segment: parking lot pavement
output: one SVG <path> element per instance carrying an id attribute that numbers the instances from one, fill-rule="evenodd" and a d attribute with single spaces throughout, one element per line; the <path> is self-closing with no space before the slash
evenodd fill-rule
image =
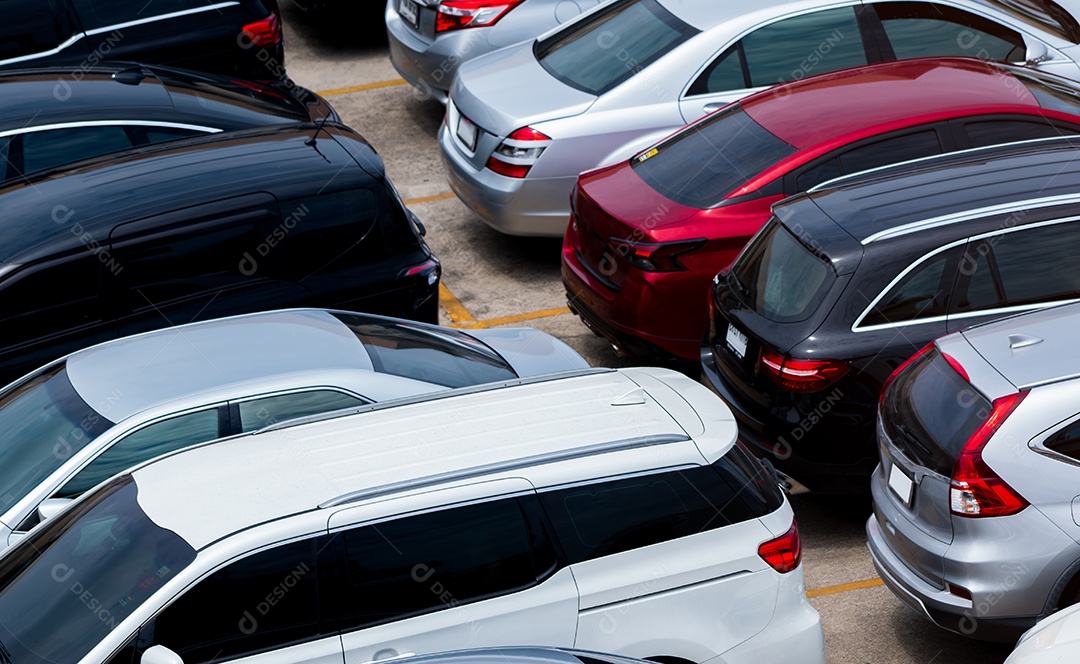
<path id="1" fill-rule="evenodd" d="M 514 238 L 490 230 L 453 197 L 442 171 L 435 136 L 443 115 L 443 107 L 402 82 L 388 60 L 379 2 L 372 1 L 348 16 L 316 21 L 289 3 L 285 3 L 287 66 L 296 83 L 325 94 L 346 121 L 368 139 L 381 153 L 392 181 L 429 230 L 426 238 L 445 266 L 442 323 L 467 327 L 526 325 L 542 329 L 566 341 L 595 366 L 630 366 L 634 361 L 615 357 L 607 343 L 595 336 L 568 312 L 560 278 L 558 241 Z M 1010 648 L 976 642 L 941 630 L 904 607 L 878 580 L 866 548 L 864 527 L 871 508 L 866 500 L 803 495 L 792 499 L 803 538 L 806 585 L 811 602 L 821 613 L 831 663 L 941 663 L 963 658 L 985 664 L 1003 662 Z M 797 652 L 788 661 L 799 662 Z"/>

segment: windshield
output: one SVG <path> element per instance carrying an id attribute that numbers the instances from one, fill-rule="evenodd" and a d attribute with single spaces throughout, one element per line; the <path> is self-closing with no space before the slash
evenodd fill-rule
<path id="1" fill-rule="evenodd" d="M 837 277 L 830 263 L 814 254 L 774 218 L 751 242 L 733 265 L 731 273 L 737 283 L 737 288 L 759 315 L 776 322 L 795 322 L 804 320 L 815 312 Z"/>
<path id="2" fill-rule="evenodd" d="M 912 459 L 942 475 L 950 475 L 956 460 L 966 443 L 990 413 L 991 403 L 954 370 L 943 355 L 935 348 L 919 358 L 889 386 L 882 404 L 882 422 L 890 439 Z"/>
<path id="3" fill-rule="evenodd" d="M 0 651 L 0 660 L 14 664 L 70 664 L 82 658 L 156 591 L 195 559 L 196 551 L 179 536 L 154 524 L 139 507 L 137 485 L 129 474 L 117 478 L 56 519 L 42 525 L 0 559 Z"/>
<path id="4" fill-rule="evenodd" d="M 1051 0 L 984 0 L 989 4 L 1032 26 L 1046 31 L 1068 41 L 1075 43 L 1080 43 L 1080 24 L 1063 8 Z"/>
<path id="5" fill-rule="evenodd" d="M 448 329 L 442 329 L 436 334 L 421 327 L 358 315 L 334 313 L 336 317 L 351 329 L 364 346 L 370 357 L 375 371 L 452 388 L 457 388 L 518 378 L 516 374 L 502 357 L 478 340 L 466 334 Z"/>
<path id="6" fill-rule="evenodd" d="M 698 32 L 663 8 L 656 0 L 619 0 L 608 7 L 559 31 L 534 45 L 534 54 L 542 66 L 553 76 L 568 85 L 593 95 L 601 95 L 624 82 Z M 656 86 L 662 86 L 665 82 L 657 81 Z"/>
<path id="7" fill-rule="evenodd" d="M 736 104 L 711 116 L 706 120 L 679 133 L 633 159 L 631 165 L 637 175 L 655 190 L 676 203 L 700 209 L 715 207 L 727 196 L 767 168 L 795 152 L 795 148 L 775 137 L 752 119 Z"/>
<path id="8" fill-rule="evenodd" d="M 61 363 L 11 386 L 0 394 L 0 430 L 3 442 L 0 449 L 0 507 L 4 510 L 23 498 L 39 483 L 60 467 L 67 460 L 114 424 L 84 401 L 75 390 L 68 377 L 65 363 Z"/>

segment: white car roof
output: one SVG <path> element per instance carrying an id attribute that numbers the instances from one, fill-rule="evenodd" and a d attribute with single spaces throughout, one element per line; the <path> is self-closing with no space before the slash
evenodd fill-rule
<path id="1" fill-rule="evenodd" d="M 274 430 L 194 448 L 155 460 L 131 472 L 139 489 L 139 502 L 153 522 L 176 533 L 197 549 L 248 527 L 342 501 L 349 494 L 439 477 L 438 485 L 451 478 L 505 472 L 507 465 L 533 459 L 598 454 L 596 446 L 634 440 L 640 445 L 694 440 L 698 462 L 712 462 L 733 446 L 737 429 L 729 409 L 703 386 L 681 375 L 665 369 L 599 370 L 446 393 L 406 404 Z"/>

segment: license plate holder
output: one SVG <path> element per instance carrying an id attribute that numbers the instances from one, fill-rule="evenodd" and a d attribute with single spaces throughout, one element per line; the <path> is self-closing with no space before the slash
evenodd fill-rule
<path id="1" fill-rule="evenodd" d="M 728 348 L 739 360 L 744 359 L 746 354 L 748 342 L 748 337 L 733 325 L 729 323 L 726 334 L 725 341 Z"/>
<path id="2" fill-rule="evenodd" d="M 419 28 L 419 5 L 413 0 L 399 0 L 398 7 L 398 12 L 403 21 L 415 29 Z"/>
<path id="3" fill-rule="evenodd" d="M 912 500 L 914 487 L 914 480 L 902 469 L 897 464 L 893 463 L 890 470 L 888 482 L 889 487 L 901 500 L 905 506 L 910 508 Z"/>
<path id="4" fill-rule="evenodd" d="M 476 125 L 463 115 L 458 118 L 456 133 L 458 138 L 465 146 L 469 151 L 474 152 L 476 148 L 478 135 L 478 130 Z"/>

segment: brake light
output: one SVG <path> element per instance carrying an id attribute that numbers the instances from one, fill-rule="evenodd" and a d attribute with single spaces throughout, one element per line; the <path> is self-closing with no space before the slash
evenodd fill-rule
<path id="1" fill-rule="evenodd" d="M 525 127 L 516 130 L 500 143 L 486 164 L 487 168 L 504 176 L 518 179 L 526 177 L 532 167 L 550 144 L 553 140 L 544 134 L 529 127 Z"/>
<path id="2" fill-rule="evenodd" d="M 267 18 L 244 26 L 242 30 L 243 34 L 255 45 L 263 48 L 276 46 L 282 43 L 283 37 L 280 19 L 276 12 L 272 12 Z"/>
<path id="3" fill-rule="evenodd" d="M 970 382 L 970 378 L 968 374 L 961 364 L 953 357 L 945 353 L 941 353 L 942 356 L 953 370 L 957 372 L 966 382 Z"/>
<path id="4" fill-rule="evenodd" d="M 407 269 L 403 272 L 403 276 L 408 277 L 427 274 L 427 282 L 429 286 L 434 285 L 438 282 L 441 275 L 441 266 L 439 262 L 433 258 L 431 258 L 422 263 Z"/>
<path id="5" fill-rule="evenodd" d="M 774 569 L 781 574 L 791 572 L 798 568 L 801 560 L 801 542 L 798 530 L 797 523 L 793 520 L 790 530 L 781 537 L 762 543 L 758 549 L 759 556 Z"/>
<path id="6" fill-rule="evenodd" d="M 966 443 L 954 465 L 950 489 L 950 507 L 952 514 L 965 517 L 1007 516 L 1020 512 L 1028 506 L 1029 502 L 1021 496 L 993 471 L 982 458 L 982 452 L 989 440 L 1029 393 L 1021 392 L 994 400 L 989 415 Z"/>
<path id="7" fill-rule="evenodd" d="M 706 243 L 705 239 L 664 243 L 653 243 L 637 242 L 629 240 L 613 239 L 609 241 L 610 249 L 639 269 L 651 272 L 685 271 L 687 268 L 678 261 L 679 257 L 701 248 Z"/>
<path id="8" fill-rule="evenodd" d="M 437 8 L 436 25 L 435 29 L 436 33 L 459 29 L 490 26 L 494 24 L 524 0 L 444 0 Z"/>
<path id="9" fill-rule="evenodd" d="M 898 375 L 914 363 L 921 357 L 934 348 L 934 342 L 931 342 L 922 348 L 909 358 L 898 366 L 888 377 L 883 384 L 879 396 L 879 406 L 883 404 L 887 388 L 891 385 Z"/>
<path id="10" fill-rule="evenodd" d="M 760 359 L 761 366 L 767 376 L 782 388 L 798 392 L 814 392 L 825 388 L 847 373 L 850 367 L 848 363 L 840 360 L 828 360 L 796 359 L 769 352 L 763 352 Z"/>

